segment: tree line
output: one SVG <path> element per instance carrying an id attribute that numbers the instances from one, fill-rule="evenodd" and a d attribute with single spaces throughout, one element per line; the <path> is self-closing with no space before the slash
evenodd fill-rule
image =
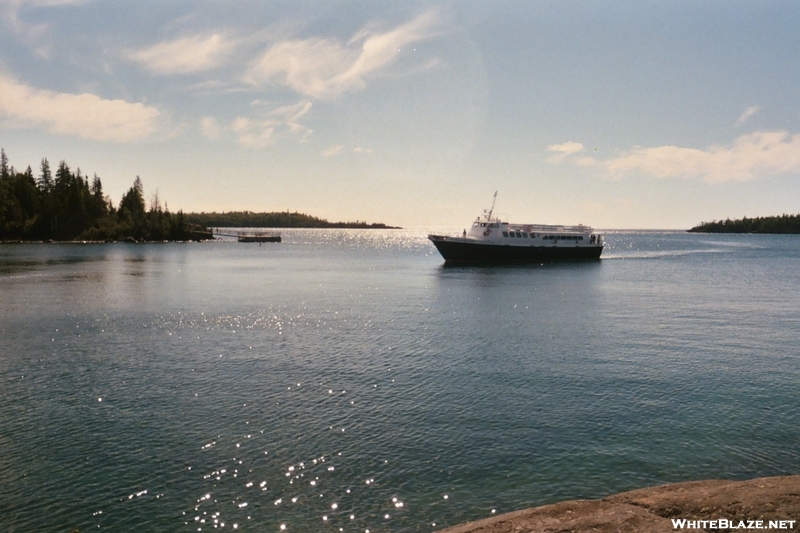
<path id="1" fill-rule="evenodd" d="M 78 168 L 73 172 L 63 159 L 53 174 L 48 159 L 43 157 L 36 177 L 29 164 L 24 172 L 19 172 L 10 165 L 4 149 L 0 149 L 0 241 L 19 240 L 43 240 L 66 241 L 74 240 L 107 241 L 133 240 L 138 241 L 179 241 L 194 240 L 210 236 L 204 233 L 205 229 L 188 223 L 181 210 L 174 214 L 162 206 L 157 194 L 153 195 L 148 209 L 146 205 L 141 179 L 137 175 L 132 186 L 123 196 L 118 206 L 114 206 L 109 196 L 104 194 L 101 180 L 95 173 L 91 180 Z"/>
<path id="2" fill-rule="evenodd" d="M 285 212 L 267 212 L 233 211 L 220 213 L 186 213 L 186 220 L 192 223 L 208 227 L 258 227 L 281 228 L 344 228 L 367 229 L 398 229 L 381 223 L 351 222 L 332 222 L 305 214 Z"/>
<path id="3" fill-rule="evenodd" d="M 699 225 L 688 230 L 689 232 L 708 233 L 756 233 L 779 234 L 800 234 L 800 215 L 790 215 L 784 214 L 780 216 L 774 216 L 750 218 L 744 217 L 742 219 L 719 221 L 703 222 Z"/>

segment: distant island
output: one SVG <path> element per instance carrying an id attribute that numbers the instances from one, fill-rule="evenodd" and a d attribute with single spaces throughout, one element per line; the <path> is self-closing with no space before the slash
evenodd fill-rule
<path id="1" fill-rule="evenodd" d="M 777 216 L 749 218 L 745 217 L 739 220 L 733 220 L 727 219 L 723 221 L 704 222 L 699 225 L 688 230 L 688 232 L 703 233 L 752 233 L 775 234 L 800 234 L 800 215 L 784 215 Z"/>
<path id="2" fill-rule="evenodd" d="M 285 212 L 268 212 L 232 211 L 220 213 L 188 213 L 184 215 L 186 222 L 212 228 L 223 227 L 227 228 L 236 227 L 303 228 L 341 228 L 364 229 L 402 229 L 381 223 L 351 222 L 332 222 L 305 214 Z"/>

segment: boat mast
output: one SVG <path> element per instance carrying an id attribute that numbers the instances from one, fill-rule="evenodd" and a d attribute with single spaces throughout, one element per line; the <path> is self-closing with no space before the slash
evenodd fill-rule
<path id="1" fill-rule="evenodd" d="M 497 192 L 496 190 L 493 197 L 493 201 L 491 209 L 489 210 L 488 217 L 487 216 L 488 221 L 491 221 L 491 219 L 496 200 Z"/>

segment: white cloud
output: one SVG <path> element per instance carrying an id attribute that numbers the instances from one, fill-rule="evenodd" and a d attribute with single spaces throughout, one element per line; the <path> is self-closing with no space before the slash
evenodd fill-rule
<path id="1" fill-rule="evenodd" d="M 566 157 L 572 154 L 579 152 L 583 150 L 583 146 L 581 143 L 573 142 L 564 142 L 566 143 L 549 145 L 547 150 L 557 153 L 546 159 L 553 163 L 557 163 L 561 161 Z"/>
<path id="2" fill-rule="evenodd" d="M 302 142 L 312 133 L 311 129 L 300 123 L 300 118 L 310 112 L 313 103 L 305 101 L 295 104 L 274 109 L 261 118 L 238 117 L 232 121 L 228 129 L 236 136 L 239 143 L 249 147 L 264 147 L 270 145 L 279 137 L 299 137 Z"/>
<path id="3" fill-rule="evenodd" d="M 212 117 L 207 116 L 202 118 L 200 122 L 201 132 L 205 137 L 212 139 L 219 139 L 221 136 L 221 130 L 216 120 Z"/>
<path id="4" fill-rule="evenodd" d="M 343 145 L 336 145 L 330 147 L 326 149 L 321 152 L 321 155 L 325 157 L 330 157 L 340 154 L 344 147 Z"/>
<path id="5" fill-rule="evenodd" d="M 0 116 L 5 117 L 4 125 L 19 127 L 42 127 L 52 133 L 71 135 L 95 140 L 123 142 L 146 138 L 156 131 L 160 113 L 157 108 L 146 106 L 141 103 L 131 103 L 120 99 L 106 100 L 94 94 L 86 93 L 79 94 L 61 93 L 29 87 L 10 78 L 0 75 Z"/>
<path id="6" fill-rule="evenodd" d="M 757 106 L 752 106 L 746 109 L 737 120 L 735 124 L 742 124 L 746 122 L 749 118 L 759 111 L 760 106 L 756 105 Z"/>
<path id="7" fill-rule="evenodd" d="M 335 39 L 315 38 L 285 41 L 274 45 L 256 60 L 245 77 L 245 81 L 256 85 L 275 84 L 287 86 L 299 93 L 317 99 L 333 99 L 346 92 L 363 89 L 366 85 L 365 78 L 386 66 L 396 59 L 403 47 L 435 36 L 440 22 L 436 11 L 428 11 L 409 22 L 385 33 L 376 33 L 366 30 L 361 30 L 345 44 Z"/>
<path id="8" fill-rule="evenodd" d="M 235 44 L 220 34 L 214 34 L 207 36 L 192 36 L 161 43 L 129 53 L 128 58 L 139 63 L 149 71 L 160 74 L 188 74 L 204 71 L 220 66 L 235 48 Z"/>
<path id="9" fill-rule="evenodd" d="M 658 178 L 678 177 L 683 178 L 698 178 L 711 183 L 718 183 L 730 181 L 748 181 L 767 175 L 800 173 L 800 134 L 790 135 L 784 131 L 756 132 L 738 137 L 734 142 L 726 146 L 713 145 L 704 150 L 674 146 L 666 146 L 646 148 L 636 148 L 618 157 L 608 160 L 603 163 L 613 178 L 620 178 L 633 173 L 639 173 Z"/>

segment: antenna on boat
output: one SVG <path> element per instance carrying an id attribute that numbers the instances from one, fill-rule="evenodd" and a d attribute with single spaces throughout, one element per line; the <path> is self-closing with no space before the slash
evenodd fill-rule
<path id="1" fill-rule="evenodd" d="M 488 216 L 488 220 L 491 221 L 492 214 L 496 200 L 497 192 L 496 190 L 493 197 L 493 201 L 491 209 L 489 211 Z"/>

